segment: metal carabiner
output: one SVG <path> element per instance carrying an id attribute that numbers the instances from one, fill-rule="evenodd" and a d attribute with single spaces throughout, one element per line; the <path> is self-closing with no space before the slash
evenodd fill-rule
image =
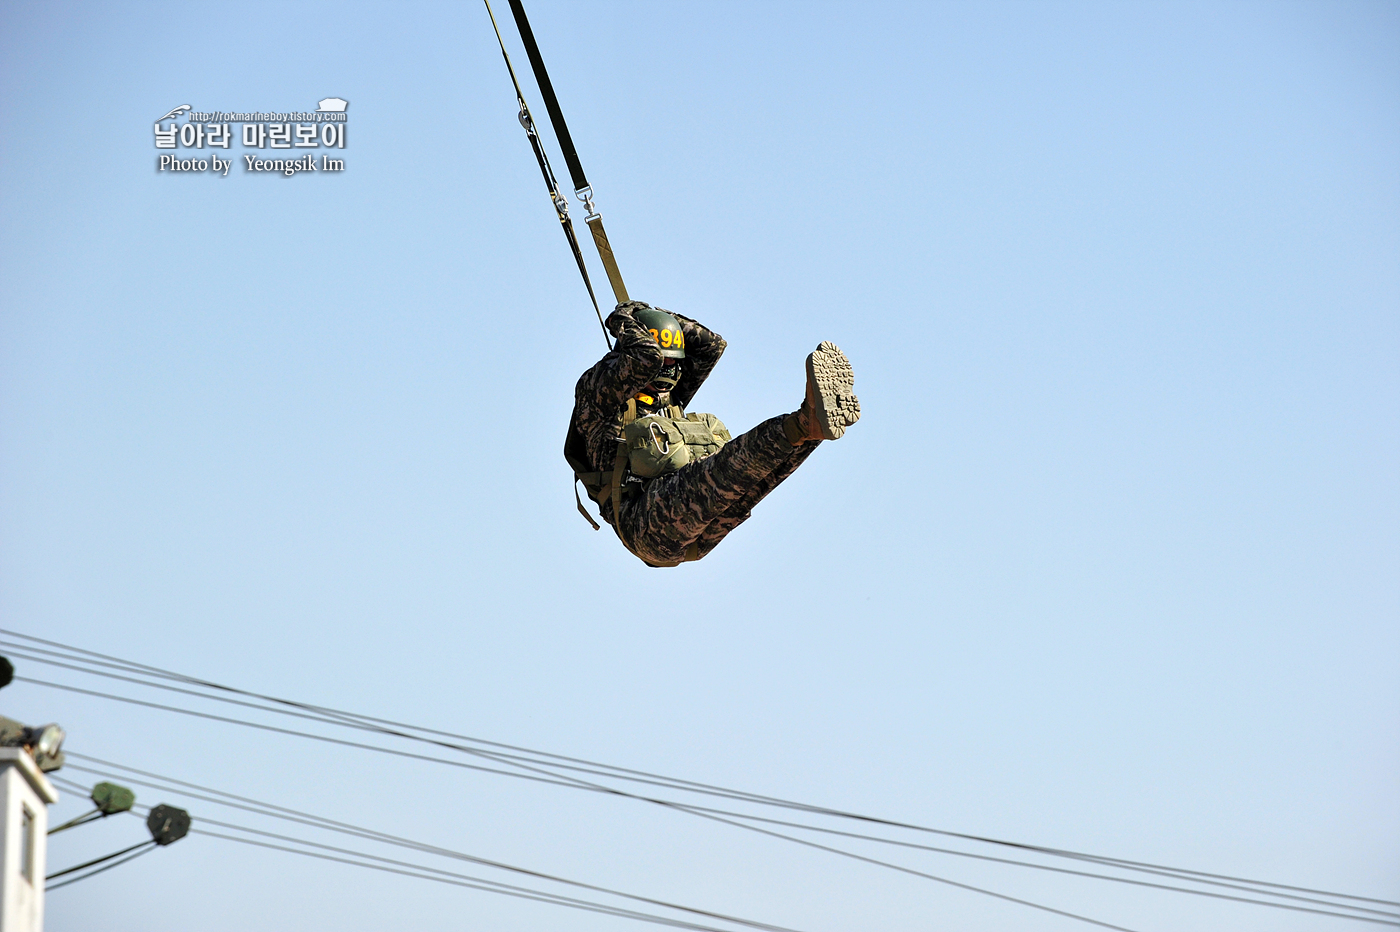
<path id="1" fill-rule="evenodd" d="M 592 201 L 593 193 L 591 185 L 575 189 L 575 195 L 583 204 L 588 212 L 585 218 L 586 221 L 599 217 L 600 215 L 597 211 Z"/>
<path id="2" fill-rule="evenodd" d="M 671 447 L 669 439 L 664 436 L 657 438 L 658 424 L 654 421 L 648 425 L 648 431 L 652 441 L 662 456 L 669 455 Z M 662 448 L 664 443 L 664 450 Z"/>
<path id="3" fill-rule="evenodd" d="M 561 221 L 564 222 L 569 218 L 567 200 L 556 191 L 550 194 L 551 200 L 555 207 Z"/>

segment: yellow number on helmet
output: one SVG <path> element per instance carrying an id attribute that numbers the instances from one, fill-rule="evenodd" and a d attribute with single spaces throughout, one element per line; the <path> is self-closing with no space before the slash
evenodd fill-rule
<path id="1" fill-rule="evenodd" d="M 652 329 L 649 331 L 653 339 L 653 340 L 659 342 L 659 335 L 657 329 Z"/>
<path id="2" fill-rule="evenodd" d="M 673 331 L 668 329 L 661 331 L 660 342 L 663 347 L 670 348 L 672 341 Z"/>

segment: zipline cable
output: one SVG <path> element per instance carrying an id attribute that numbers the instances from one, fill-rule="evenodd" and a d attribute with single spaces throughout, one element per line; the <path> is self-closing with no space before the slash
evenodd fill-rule
<path id="1" fill-rule="evenodd" d="M 489 4 L 484 0 L 515 90 L 519 107 L 518 119 L 525 130 L 543 176 L 558 218 L 582 277 L 609 350 L 612 346 L 588 273 L 587 268 L 569 217 L 567 200 L 562 194 L 517 79 Z"/>
<path id="2" fill-rule="evenodd" d="M 16 632 L 0 629 L 2 633 L 41 643 L 86 656 L 65 658 L 81 663 L 98 664 L 150 676 L 156 676 L 259 699 L 298 709 L 314 711 L 315 715 L 298 714 L 298 716 L 337 725 L 377 731 L 471 753 L 514 766 L 508 755 L 497 755 L 474 748 L 467 748 L 380 728 L 365 728 L 363 722 L 382 723 L 394 726 L 527 753 L 563 761 L 572 761 L 613 772 L 604 773 L 579 767 L 568 768 L 599 775 L 650 783 L 690 792 L 696 792 L 760 804 L 777 806 L 815 814 L 844 818 L 979 842 L 1005 846 L 1037 853 L 1086 861 L 1108 867 L 1145 872 L 1192 882 L 1234 887 L 1229 881 L 1385 905 L 1400 906 L 1398 902 L 1386 900 L 1180 868 L 1009 841 L 938 829 L 821 807 L 649 773 L 461 735 L 254 693 L 123 659 Z M 34 683 L 177 712 L 336 743 L 516 777 L 521 775 L 462 763 L 299 732 L 166 706 L 29 679 Z M 75 667 L 38 657 L 26 658 L 98 675 L 108 676 L 157 688 L 175 689 L 164 684 L 140 681 L 95 670 Z M 218 696 L 204 695 L 208 699 L 234 703 L 281 714 L 294 714 L 282 709 L 271 709 Z M 1257 893 L 1273 896 L 1289 896 L 1268 890 L 1251 890 Z M 557 785 L 569 785 L 556 780 L 534 778 L 541 782 Z M 745 814 L 730 813 L 738 817 L 762 820 Z M 818 831 L 831 831 L 811 826 L 798 826 Z M 551 766 L 565 766 L 541 761 L 534 762 Z M 26 645 L 24 649 L 38 651 L 43 649 Z M 55 656 L 65 656 L 52 651 L 42 651 Z M 871 837 L 887 843 L 906 844 Z M 318 716 L 336 716 L 332 720 Z M 1335 904 L 1340 908 L 1350 908 L 1343 904 Z M 630 775 L 643 775 L 647 780 Z"/>

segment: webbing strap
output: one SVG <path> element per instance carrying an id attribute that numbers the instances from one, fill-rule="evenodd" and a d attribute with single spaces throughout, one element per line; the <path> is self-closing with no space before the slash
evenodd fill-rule
<path id="1" fill-rule="evenodd" d="M 600 526 L 591 516 L 581 503 L 581 499 L 578 493 L 578 486 L 579 478 L 576 474 L 576 480 L 574 484 L 574 489 L 576 500 L 576 505 L 579 511 L 592 527 L 596 531 L 600 530 Z"/>
<path id="2" fill-rule="evenodd" d="M 586 220 L 618 303 L 627 303 L 630 299 L 605 231 L 603 227 L 601 216 L 596 214 Z"/>
<path id="3" fill-rule="evenodd" d="M 625 441 L 619 441 L 613 469 L 611 494 L 613 525 L 619 536 L 622 537 L 620 507 L 622 490 L 627 462 L 627 449 Z"/>
<path id="4" fill-rule="evenodd" d="M 685 562 L 691 562 L 698 561 L 701 557 L 698 550 L 698 539 L 686 546 L 679 558 L 672 562 L 657 563 L 653 563 L 633 551 L 634 555 L 638 555 L 649 566 L 656 568 L 668 568 L 678 566 Z"/>
<path id="5" fill-rule="evenodd" d="M 625 439 L 619 439 L 612 472 L 586 473 L 576 473 L 574 489 L 578 510 L 596 531 L 600 527 L 592 518 L 582 504 L 577 491 L 578 482 L 583 480 L 587 484 L 598 484 L 604 486 L 599 491 L 599 499 L 608 498 L 612 505 L 612 526 L 622 544 L 650 566 L 659 567 L 672 567 L 684 562 L 691 562 L 699 560 L 698 540 L 687 545 L 680 558 L 673 563 L 652 563 L 635 551 L 624 535 L 621 520 L 621 504 L 629 457 Z M 623 427 L 637 420 L 637 399 L 629 399 L 622 416 Z M 683 416 L 679 406 L 671 406 L 669 410 L 674 418 Z"/>
<path id="6" fill-rule="evenodd" d="M 676 566 L 681 563 L 698 561 L 701 557 L 698 548 L 698 539 L 686 546 L 680 559 L 673 563 L 654 564 L 637 554 L 624 535 L 621 525 L 620 507 L 623 485 L 622 478 L 625 472 L 626 454 L 625 443 L 620 442 L 613 473 L 598 473 L 576 474 L 575 493 L 578 510 L 596 531 L 601 527 L 595 522 L 581 503 L 577 490 L 578 480 L 602 482 L 611 484 L 610 490 L 605 484 L 605 489 L 610 496 L 613 508 L 613 528 L 619 539 L 627 549 L 637 555 L 651 566 L 664 567 Z"/>
<path id="7" fill-rule="evenodd" d="M 580 248 L 568 214 L 568 202 L 559 190 L 558 182 L 552 170 L 505 47 L 488 0 L 484 0 L 515 90 L 519 107 L 518 119 L 525 130 L 541 171 L 559 220 L 585 285 L 599 322 L 603 330 L 606 344 L 611 351 L 612 347 Z M 552 88 L 548 85 L 546 76 L 541 88 L 548 88 L 549 101 L 554 101 Z M 566 153 L 574 151 L 570 140 Z M 529 41 L 529 48 L 534 49 L 532 34 Z M 552 105 L 551 114 L 557 107 L 556 100 Z M 523 17 L 523 7 L 517 17 Z M 536 48 L 533 55 L 539 55 Z"/>
<path id="8" fill-rule="evenodd" d="M 510 0 L 510 6 L 538 84 L 576 190 L 580 190 L 589 186 L 570 135 L 521 0 Z"/>
<path id="9" fill-rule="evenodd" d="M 521 0 L 508 0 L 554 130 L 574 184 L 575 194 L 582 199 L 589 212 L 585 219 L 592 233 L 594 241 L 618 303 L 627 303 L 629 297 L 601 220 L 591 201 L 592 191 L 581 164 Z"/>

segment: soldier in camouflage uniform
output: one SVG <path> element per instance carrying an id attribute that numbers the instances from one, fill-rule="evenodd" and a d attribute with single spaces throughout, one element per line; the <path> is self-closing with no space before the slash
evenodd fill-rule
<path id="1" fill-rule="evenodd" d="M 665 411 L 673 405 L 685 408 L 714 368 L 727 345 L 721 337 L 691 319 L 655 309 L 642 302 L 620 303 L 605 323 L 616 339 L 614 348 L 578 379 L 566 455 L 596 502 L 605 521 L 613 525 L 624 545 L 650 566 L 669 566 L 703 557 L 751 514 L 752 508 L 805 461 L 822 439 L 836 439 L 860 417 L 849 362 L 834 344 L 824 342 L 807 358 L 807 396 L 797 412 L 771 418 L 721 446 L 716 453 L 645 481 L 630 477 L 617 498 L 610 493 L 609 482 L 622 458 L 619 448 L 624 412 L 632 399 L 638 415 Z M 674 343 L 682 352 L 671 349 L 669 327 L 679 327 Z M 613 514 L 613 500 L 620 501 L 620 514 Z M 667 338 L 665 352 L 656 328 Z"/>

